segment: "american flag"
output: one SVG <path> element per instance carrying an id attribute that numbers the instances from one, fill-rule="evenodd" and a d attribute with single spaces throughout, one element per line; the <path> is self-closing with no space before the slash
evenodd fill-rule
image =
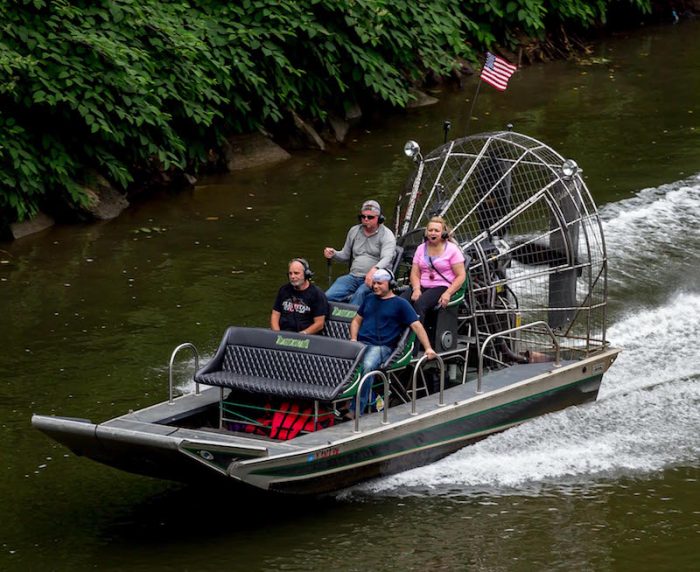
<path id="1" fill-rule="evenodd" d="M 516 71 L 517 67 L 509 63 L 505 60 L 487 51 L 485 63 L 482 70 L 480 78 L 500 91 L 504 91 L 507 87 L 508 80 L 512 74 Z"/>

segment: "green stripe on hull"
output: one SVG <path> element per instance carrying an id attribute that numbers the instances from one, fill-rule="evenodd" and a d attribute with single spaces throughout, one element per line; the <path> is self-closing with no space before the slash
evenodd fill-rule
<path id="1" fill-rule="evenodd" d="M 405 442 L 415 442 L 417 434 L 433 435 L 450 426 L 466 422 L 471 419 L 490 414 L 526 401 L 535 401 L 543 397 L 559 393 L 594 380 L 602 381 L 602 373 L 562 386 L 480 411 L 421 430 L 414 431 L 389 440 L 329 457 L 309 459 L 305 462 L 278 467 L 254 469 L 249 474 L 256 475 L 283 477 L 293 479 L 328 471 L 347 470 L 350 466 L 363 464 L 369 461 L 374 463 L 391 458 L 399 453 L 404 454 L 445 444 L 451 441 L 467 440 L 482 434 L 487 434 L 499 431 L 528 420 L 539 413 L 534 413 L 526 416 L 490 425 L 481 426 L 466 433 L 460 431 L 428 441 L 424 441 L 418 444 L 407 446 Z M 371 451 L 378 448 L 387 449 L 380 454 Z"/>

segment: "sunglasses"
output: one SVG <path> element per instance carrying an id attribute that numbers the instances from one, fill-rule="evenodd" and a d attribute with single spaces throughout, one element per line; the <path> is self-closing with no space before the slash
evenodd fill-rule
<path id="1" fill-rule="evenodd" d="M 375 215 L 368 215 L 360 214 L 359 217 L 360 218 L 364 220 L 372 220 L 378 217 Z"/>

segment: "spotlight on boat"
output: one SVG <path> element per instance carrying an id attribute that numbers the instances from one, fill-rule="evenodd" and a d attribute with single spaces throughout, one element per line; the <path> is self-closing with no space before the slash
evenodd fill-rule
<path id="1" fill-rule="evenodd" d="M 564 161 L 561 168 L 565 179 L 569 180 L 578 173 L 580 169 L 575 161 L 570 159 Z"/>
<path id="2" fill-rule="evenodd" d="M 417 142 L 413 141 L 414 140 L 409 140 L 404 146 L 404 152 L 406 156 L 416 161 L 421 159 L 420 151 L 420 147 Z"/>

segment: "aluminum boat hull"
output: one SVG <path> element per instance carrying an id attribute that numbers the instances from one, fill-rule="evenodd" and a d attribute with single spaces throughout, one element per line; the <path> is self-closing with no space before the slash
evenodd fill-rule
<path id="1" fill-rule="evenodd" d="M 440 405 L 437 394 L 417 400 L 417 415 L 411 415 L 411 404 L 390 407 L 387 425 L 379 413 L 362 416 L 359 433 L 353 432 L 353 423 L 343 423 L 287 441 L 279 441 L 209 428 L 186 428 L 186 421 L 216 407 L 221 395 L 217 387 L 204 390 L 200 395 L 190 394 L 98 424 L 82 419 L 33 415 L 33 425 L 77 454 L 128 472 L 159 478 L 200 484 L 211 480 L 283 493 L 316 494 L 332 492 L 371 478 L 392 474 L 433 462 L 485 437 L 541 415 L 595 400 L 604 374 L 620 351 L 615 348 L 608 348 L 583 359 L 566 362 L 557 367 L 553 363 L 516 365 L 484 375 L 481 394 L 476 394 L 474 381 L 445 389 L 445 405 Z"/>

